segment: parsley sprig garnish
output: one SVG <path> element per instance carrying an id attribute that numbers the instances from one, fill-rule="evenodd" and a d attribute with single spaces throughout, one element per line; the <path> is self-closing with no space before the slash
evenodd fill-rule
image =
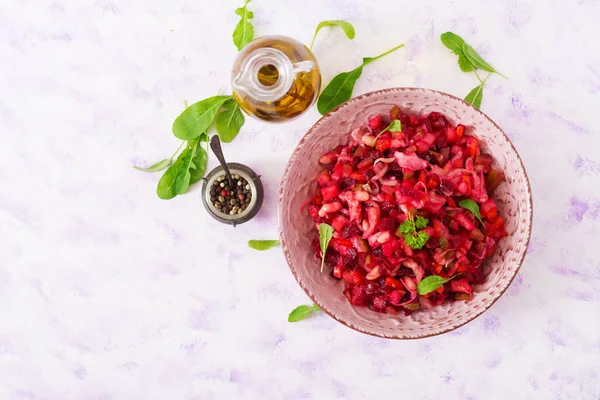
<path id="1" fill-rule="evenodd" d="M 430 237 L 425 231 L 417 231 L 417 229 L 422 229 L 426 227 L 429 221 L 425 218 L 417 215 L 416 217 L 411 213 L 408 214 L 408 219 L 403 222 L 399 227 L 396 233 L 397 236 L 404 237 L 405 243 L 413 249 L 421 249 L 426 244 Z"/>

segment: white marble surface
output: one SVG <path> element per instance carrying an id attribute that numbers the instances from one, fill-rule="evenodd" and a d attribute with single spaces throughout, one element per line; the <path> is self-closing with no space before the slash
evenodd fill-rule
<path id="1" fill-rule="evenodd" d="M 475 77 L 459 72 L 455 58 L 440 44 L 439 35 L 450 29 L 462 35 L 511 80 L 493 77 L 486 88 L 482 109 L 510 134 L 527 167 L 534 192 L 534 230 L 530 250 L 519 275 L 506 294 L 481 317 L 453 333 L 425 340 L 397 342 L 363 336 L 321 314 L 297 324 L 286 323 L 288 311 L 308 300 L 291 276 L 280 251 L 254 252 L 245 247 L 248 239 L 276 237 L 276 189 L 285 161 L 300 138 L 319 116 L 315 108 L 291 124 L 271 125 L 249 120 L 237 140 L 225 150 L 230 159 L 249 164 L 264 176 L 267 200 L 257 219 L 235 229 L 216 223 L 201 209 L 199 188 L 171 201 L 159 201 L 154 191 L 159 176 L 135 171 L 131 164 L 152 162 L 170 155 L 179 144 L 170 131 L 173 119 L 181 112 L 184 100 L 194 101 L 228 89 L 229 68 L 237 53 L 230 36 L 238 18 L 232 13 L 241 1 L 139 0 L 3 0 L 0 4 L 0 344 L 0 399 L 75 399 L 80 400 L 161 399 L 372 399 L 385 398 L 486 400 L 525 399 L 600 399 L 600 168 L 598 118 L 600 103 L 599 0 L 565 1 L 510 0 L 493 2 L 469 1 L 254 0 L 256 34 L 286 34 L 308 42 L 319 20 L 341 18 L 356 24 L 357 38 L 351 43 L 339 32 L 323 34 L 314 47 L 326 79 L 404 41 L 406 48 L 366 68 L 354 94 L 391 86 L 422 86 L 464 96 L 475 84 Z"/>

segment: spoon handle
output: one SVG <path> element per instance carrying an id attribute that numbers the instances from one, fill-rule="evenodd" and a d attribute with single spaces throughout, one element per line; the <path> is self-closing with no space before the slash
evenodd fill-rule
<path id="1" fill-rule="evenodd" d="M 233 182 L 231 174 L 227 164 L 224 158 L 219 137 L 215 135 L 211 137 L 210 146 L 213 152 L 224 169 L 226 174 L 227 179 L 230 187 L 233 187 Z"/>

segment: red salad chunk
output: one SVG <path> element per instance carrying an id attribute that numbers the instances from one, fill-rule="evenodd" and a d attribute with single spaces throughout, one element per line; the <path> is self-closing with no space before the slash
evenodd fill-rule
<path id="1" fill-rule="evenodd" d="M 494 168 L 492 156 L 483 152 L 477 139 L 469 134 L 469 128 L 459 124 L 455 126 L 441 113 L 433 112 L 426 116 L 410 115 L 394 106 L 388 115 L 375 115 L 365 122 L 365 126 L 350 132 L 348 145 L 338 147 L 320 156 L 319 163 L 322 169 L 315 178 L 316 189 L 306 208 L 314 222 L 315 236 L 313 247 L 319 259 L 323 256 L 319 244 L 318 227 L 322 222 L 331 225 L 334 232 L 325 255 L 325 264 L 329 267 L 331 278 L 343 281 L 345 295 L 352 305 L 368 307 L 377 312 L 396 314 L 401 311 L 407 315 L 420 308 L 429 309 L 446 301 L 471 300 L 474 284 L 482 284 L 485 279 L 481 262 L 494 253 L 497 241 L 507 235 L 504 221 L 493 198 L 493 190 L 504 181 L 503 173 Z M 424 295 L 418 283 L 432 275 L 452 279 Z M 401 131 L 385 130 L 395 118 L 401 122 Z M 479 209 L 479 215 L 474 215 L 473 208 Z"/>

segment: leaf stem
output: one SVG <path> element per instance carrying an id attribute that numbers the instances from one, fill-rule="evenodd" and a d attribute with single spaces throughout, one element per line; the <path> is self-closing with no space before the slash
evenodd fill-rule
<path id="1" fill-rule="evenodd" d="M 486 77 L 482 83 L 482 85 L 485 85 L 487 81 L 493 73 L 490 72 L 487 77 Z"/>
<path id="2" fill-rule="evenodd" d="M 485 85 L 487 81 L 493 73 L 490 72 L 486 78 L 484 79 L 486 80 L 482 80 L 477 72 L 477 71 L 475 68 L 473 71 L 479 82 L 480 82 L 481 86 L 483 86 Z"/>
<path id="3" fill-rule="evenodd" d="M 180 150 L 181 150 L 182 146 L 186 143 L 186 141 L 182 141 L 182 142 L 178 148 L 172 156 L 171 155 L 170 162 L 172 162 L 172 161 Z"/>
<path id="4" fill-rule="evenodd" d="M 473 71 L 478 80 L 479 80 L 480 84 L 483 84 L 483 82 L 480 77 L 479 74 L 478 74 L 476 69 L 473 70 Z"/>
<path id="5" fill-rule="evenodd" d="M 387 55 L 404 46 L 404 44 L 399 45 L 375 57 L 371 58 L 367 58 L 367 61 L 364 61 L 362 65 L 363 67 Z"/>
<path id="6" fill-rule="evenodd" d="M 317 36 L 318 32 L 319 31 L 316 31 L 312 39 L 309 49 L 310 50 L 312 51 L 313 46 Z"/>

